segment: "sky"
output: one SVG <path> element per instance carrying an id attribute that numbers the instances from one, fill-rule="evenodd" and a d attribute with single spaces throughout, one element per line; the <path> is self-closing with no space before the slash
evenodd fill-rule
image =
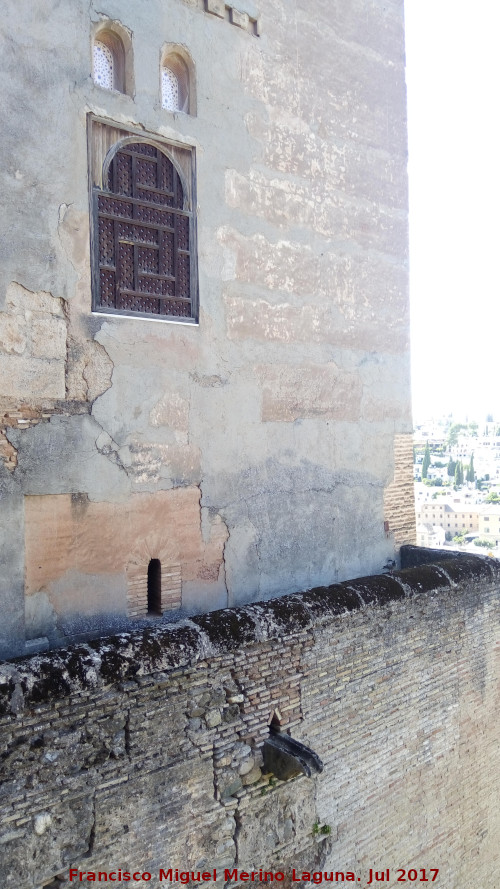
<path id="1" fill-rule="evenodd" d="M 484 420 L 488 412 L 500 419 L 500 7 L 499 0 L 405 0 L 409 149 L 410 210 L 410 288 L 412 331 L 412 376 L 414 420 L 418 422 L 452 412 L 457 417 Z"/>

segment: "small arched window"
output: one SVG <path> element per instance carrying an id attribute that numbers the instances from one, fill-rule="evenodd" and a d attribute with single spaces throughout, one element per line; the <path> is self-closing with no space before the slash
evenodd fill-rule
<path id="1" fill-rule="evenodd" d="M 162 615 L 161 589 L 161 562 L 157 559 L 151 559 L 148 566 L 147 579 L 147 608 L 148 614 Z"/>
<path id="2" fill-rule="evenodd" d="M 130 38 L 126 35 L 126 48 L 121 36 L 113 29 L 116 25 L 112 24 L 98 31 L 95 36 L 93 44 L 93 79 L 96 84 L 104 89 L 127 93 L 131 92 L 131 82 L 130 69 L 127 76 L 127 71 L 132 65 L 132 47 Z"/>
<path id="3" fill-rule="evenodd" d="M 180 111 L 189 113 L 189 98 L 189 75 L 188 68 L 185 62 L 177 52 L 171 52 L 164 58 L 161 68 L 161 100 L 162 108 L 171 111 Z"/>

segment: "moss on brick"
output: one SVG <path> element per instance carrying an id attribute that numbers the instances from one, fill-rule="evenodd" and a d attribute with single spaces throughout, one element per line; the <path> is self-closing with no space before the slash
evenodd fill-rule
<path id="1" fill-rule="evenodd" d="M 480 584 L 496 582 L 500 575 L 500 565 L 494 560 L 471 555 L 432 564 L 421 563 L 416 567 L 389 575 L 380 575 L 360 578 L 239 608 L 224 609 L 195 617 L 192 621 L 175 625 L 161 625 L 90 642 L 29 659 L 17 659 L 3 674 L 0 666 L 0 715 L 5 715 L 31 705 L 66 697 L 72 693 L 102 685 L 109 685 L 163 671 L 182 669 L 207 658 L 260 643 L 293 636 L 315 625 L 326 625 L 338 617 L 361 609 L 366 606 L 377 607 L 411 596 L 448 589 L 450 584 L 473 588 Z M 16 695 L 16 684 L 23 693 Z M 206 639 L 214 648 L 207 648 Z M 480 601 L 480 591 L 475 597 Z"/>
<path id="2" fill-rule="evenodd" d="M 404 590 L 394 575 L 376 575 L 366 577 L 358 578 L 352 581 L 342 584 L 349 589 L 358 593 L 365 605 L 377 605 L 382 606 L 390 602 L 396 601 L 404 598 L 405 594 Z"/>
<path id="3" fill-rule="evenodd" d="M 496 560 L 488 557 L 463 554 L 461 559 L 446 560 L 442 564 L 443 569 L 454 583 L 466 583 L 472 581 L 489 581 L 500 577 L 500 563 Z"/>
<path id="4" fill-rule="evenodd" d="M 336 584 L 328 587 L 316 587 L 300 595 L 301 599 L 308 609 L 310 614 L 316 619 L 323 619 L 359 609 L 361 605 L 359 597 L 350 589 L 340 584 Z"/>
<path id="5" fill-rule="evenodd" d="M 444 571 L 438 565 L 424 564 L 417 567 L 398 572 L 398 575 L 401 579 L 410 595 L 414 595 L 425 592 L 450 587 L 450 582 Z M 450 563 L 446 562 L 446 566 Z"/>
<path id="6" fill-rule="evenodd" d="M 303 629 L 311 624 L 311 616 L 304 604 L 302 594 L 290 596 L 286 596 L 271 600 L 261 607 L 266 615 L 272 615 L 274 621 L 280 622 L 282 627 L 289 633 L 293 633 L 299 630 Z"/>
<path id="7" fill-rule="evenodd" d="M 211 642 L 218 646 L 223 645 L 230 649 L 254 641 L 255 637 L 255 623 L 244 609 L 223 609 L 195 617 L 192 621 L 207 635 Z"/>
<path id="8" fill-rule="evenodd" d="M 3 680 L 0 685 L 0 717 L 4 716 L 10 713 L 11 709 L 10 703 L 15 690 L 15 682 L 11 677 Z"/>
<path id="9" fill-rule="evenodd" d="M 68 650 L 65 662 L 67 671 L 70 679 L 78 681 L 83 686 L 87 683 L 88 671 L 93 665 L 88 649 L 83 646 L 76 646 Z"/>
<path id="10" fill-rule="evenodd" d="M 201 640 L 199 631 L 190 626 L 175 626 L 165 630 L 161 630 L 159 636 L 162 646 L 162 670 L 170 668 L 174 668 L 194 662 L 199 659 L 201 651 Z"/>
<path id="11" fill-rule="evenodd" d="M 71 685 L 68 674 L 63 661 L 56 655 L 54 659 L 49 656 L 39 661 L 37 675 L 35 681 L 29 691 L 29 698 L 31 703 L 40 703 L 56 698 L 67 696 L 71 690 Z"/>
<path id="12" fill-rule="evenodd" d="M 138 653 L 139 657 L 143 657 L 148 660 L 153 664 L 160 663 L 164 649 L 161 638 L 158 638 L 158 634 L 151 630 L 145 630 L 142 635 L 142 638 L 138 647 Z"/>

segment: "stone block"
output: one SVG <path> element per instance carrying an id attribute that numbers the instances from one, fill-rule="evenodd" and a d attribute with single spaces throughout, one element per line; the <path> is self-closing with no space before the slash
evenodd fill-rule
<path id="1" fill-rule="evenodd" d="M 256 370 L 263 384 L 262 409 L 262 418 L 264 422 L 274 421 L 291 422 L 300 418 L 327 418 L 341 420 L 355 420 L 359 418 L 361 398 L 361 384 L 356 374 L 346 372 L 333 363 L 320 366 L 303 365 L 295 366 L 275 365 L 261 366 Z"/>
<path id="2" fill-rule="evenodd" d="M 242 782 L 244 786 L 248 786 L 253 784 L 257 782 L 261 778 L 262 774 L 261 769 L 255 765 L 249 772 L 244 774 L 242 778 Z"/>
<path id="3" fill-rule="evenodd" d="M 47 651 L 49 648 L 49 641 L 47 637 L 38 637 L 32 639 L 26 640 L 25 645 L 25 654 L 28 656 L 38 653 L 42 651 Z"/>
<path id="4" fill-rule="evenodd" d="M 65 370 L 64 361 L 29 358 L 25 356 L 0 356 L 0 395 L 21 399 L 64 399 L 65 393 Z"/>
<path id="5" fill-rule="evenodd" d="M 32 355 L 37 358 L 58 359 L 64 361 L 66 357 L 66 324 L 64 320 L 56 317 L 42 318 L 33 317 L 30 323 L 31 349 Z"/>
<path id="6" fill-rule="evenodd" d="M 222 717 L 220 711 L 215 709 L 211 709 L 206 712 L 205 717 L 205 721 L 208 728 L 213 728 L 219 725 L 222 721 Z"/>
<path id="7" fill-rule="evenodd" d="M 220 794 L 222 798 L 227 798 L 236 794 L 243 786 L 241 777 L 232 769 L 224 769 L 216 775 L 217 784 L 220 789 Z"/>
<path id="8" fill-rule="evenodd" d="M 206 11 L 222 18 L 226 17 L 225 16 L 225 4 L 224 0 L 206 0 Z"/>
<path id="9" fill-rule="evenodd" d="M 150 413 L 150 422 L 152 426 L 166 426 L 182 432 L 188 433 L 189 413 L 189 401 L 177 393 L 169 391 L 155 404 Z"/>
<path id="10" fill-rule="evenodd" d="M 239 769 L 239 775 L 243 777 L 252 771 L 254 767 L 255 763 L 253 756 L 245 760 L 240 764 Z"/>
<path id="11" fill-rule="evenodd" d="M 62 317 L 64 316 L 62 305 L 62 300 L 45 291 L 32 291 L 13 281 L 9 286 L 7 290 L 6 306 L 9 311 L 45 313 Z"/>
<path id="12" fill-rule="evenodd" d="M 249 23 L 249 17 L 247 13 L 241 12 L 234 8 L 231 8 L 231 22 L 238 27 L 247 30 Z"/>
<path id="13" fill-rule="evenodd" d="M 0 350 L 8 354 L 15 354 L 22 355 L 26 348 L 26 323 L 24 319 L 21 315 L 11 315 L 0 312 Z"/>

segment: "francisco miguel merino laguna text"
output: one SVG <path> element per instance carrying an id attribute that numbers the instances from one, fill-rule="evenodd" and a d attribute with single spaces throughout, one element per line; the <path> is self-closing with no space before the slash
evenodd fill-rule
<path id="1" fill-rule="evenodd" d="M 69 881 L 112 882 L 144 881 L 149 882 L 152 878 L 152 873 L 138 871 L 134 873 L 125 871 L 80 871 L 76 869 L 69 869 Z M 316 872 L 298 871 L 294 868 L 291 875 L 292 882 L 311 882 L 316 884 L 324 882 L 360 882 L 361 878 L 349 871 L 326 871 Z M 167 870 L 161 868 L 158 875 L 158 881 L 179 882 L 183 884 L 217 881 L 217 871 L 181 871 L 171 868 Z M 284 881 L 285 873 L 261 870 L 247 872 L 236 869 L 224 869 L 224 882 L 263 882 Z M 407 878 L 412 882 L 434 882 L 439 872 L 438 868 L 408 870 L 399 868 L 397 872 L 397 882 L 406 882 Z M 374 883 L 390 881 L 390 870 L 376 871 L 370 868 L 366 887 Z"/>
<path id="2" fill-rule="evenodd" d="M 69 869 L 69 881 L 113 882 L 144 881 L 149 882 L 153 877 L 151 873 L 138 871 L 134 873 L 120 870 L 112 871 L 80 871 L 76 869 Z M 158 881 L 179 882 L 183 884 L 217 881 L 217 871 L 181 871 L 173 868 L 166 870 L 161 868 L 158 875 Z M 263 882 L 282 881 L 286 878 L 284 872 L 266 871 L 262 869 L 255 871 L 242 871 L 236 869 L 224 869 L 224 881 L 247 882 Z M 293 869 L 291 877 L 292 881 L 297 882 L 310 881 L 314 883 L 319 883 L 323 881 L 356 881 L 356 876 L 351 872 L 304 872 Z"/>

